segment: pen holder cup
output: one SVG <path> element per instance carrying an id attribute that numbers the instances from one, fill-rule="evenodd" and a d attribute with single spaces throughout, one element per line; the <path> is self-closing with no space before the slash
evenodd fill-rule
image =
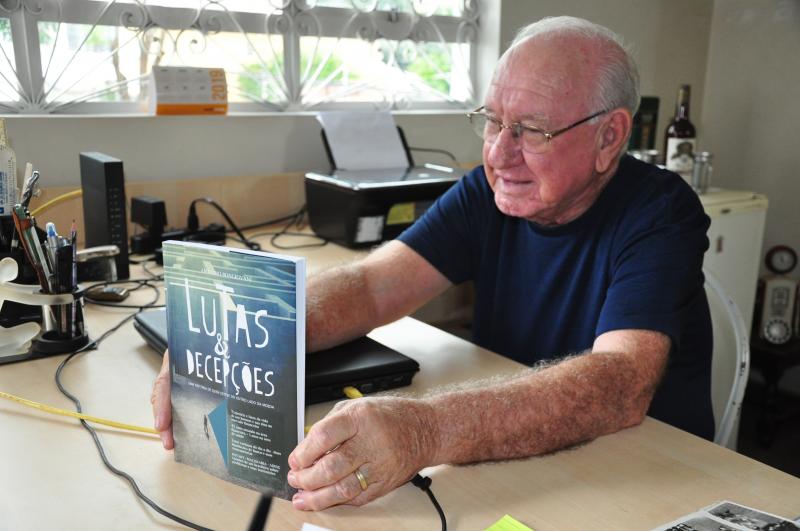
<path id="1" fill-rule="evenodd" d="M 33 341 L 32 350 L 38 354 L 55 354 L 72 352 L 83 347 L 89 343 L 89 338 L 85 328 L 84 321 L 83 303 L 84 289 L 78 288 L 71 293 L 72 302 L 64 304 L 41 305 L 43 333 Z"/>

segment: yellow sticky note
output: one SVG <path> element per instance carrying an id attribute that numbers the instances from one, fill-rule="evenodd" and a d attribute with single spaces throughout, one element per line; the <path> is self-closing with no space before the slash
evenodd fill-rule
<path id="1" fill-rule="evenodd" d="M 486 529 L 485 531 L 532 531 L 534 530 L 526 526 L 507 514 L 499 520 Z"/>
<path id="2" fill-rule="evenodd" d="M 386 225 L 392 225 L 413 223 L 415 219 L 415 202 L 408 202 L 406 203 L 398 203 L 393 205 L 387 214 Z"/>

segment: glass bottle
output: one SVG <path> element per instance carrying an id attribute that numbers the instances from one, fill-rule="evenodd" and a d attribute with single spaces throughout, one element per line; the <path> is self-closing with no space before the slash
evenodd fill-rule
<path id="1" fill-rule="evenodd" d="M 696 130 L 689 118 L 690 90 L 690 85 L 680 85 L 676 106 L 675 116 L 668 126 L 665 135 L 665 165 L 667 169 L 682 174 L 687 180 L 691 177 L 693 165 L 693 157 L 696 146 Z"/>

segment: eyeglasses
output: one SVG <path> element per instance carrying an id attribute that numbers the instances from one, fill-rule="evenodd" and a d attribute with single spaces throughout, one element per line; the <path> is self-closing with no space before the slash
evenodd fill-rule
<path id="1" fill-rule="evenodd" d="M 548 131 L 519 122 L 507 124 L 487 114 L 484 105 L 466 114 L 473 128 L 480 138 L 487 142 L 494 143 L 502 129 L 509 129 L 515 139 L 521 139 L 521 146 L 524 151 L 532 153 L 540 153 L 545 150 L 550 140 L 573 128 L 609 111 L 602 110 L 563 128 L 553 131 Z"/>

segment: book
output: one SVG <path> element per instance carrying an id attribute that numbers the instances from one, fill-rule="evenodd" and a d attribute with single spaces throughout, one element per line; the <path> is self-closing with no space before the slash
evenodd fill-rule
<path id="1" fill-rule="evenodd" d="M 288 455 L 302 439 L 304 431 L 305 351 L 305 262 L 302 258 L 188 242 L 168 241 L 163 246 L 175 459 L 237 484 L 287 499 L 295 492 L 287 483 Z"/>
<path id="2" fill-rule="evenodd" d="M 800 531 L 800 526 L 787 519 L 729 501 L 722 501 L 693 513 L 684 516 L 677 520 L 653 529 L 652 531 L 788 531 Z"/>

